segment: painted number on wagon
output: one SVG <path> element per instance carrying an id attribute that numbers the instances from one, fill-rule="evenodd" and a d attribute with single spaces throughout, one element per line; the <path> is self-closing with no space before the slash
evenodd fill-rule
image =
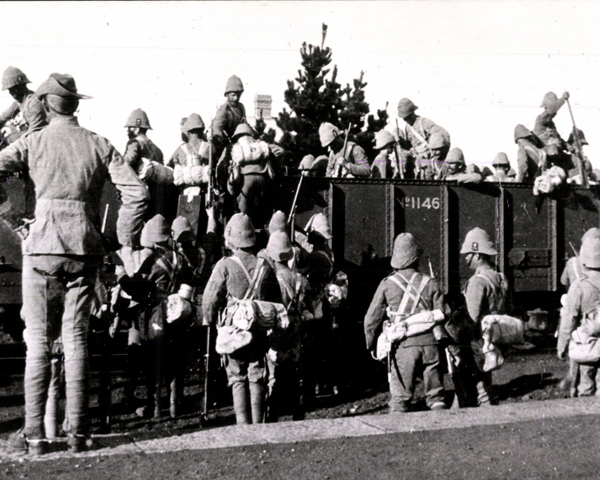
<path id="1" fill-rule="evenodd" d="M 418 197 L 404 197 L 404 204 L 406 208 L 421 209 L 421 208 L 432 209 L 436 209 L 436 210 L 440 208 L 440 201 L 439 197 L 434 197 L 432 198 L 428 197 L 424 198 Z"/>

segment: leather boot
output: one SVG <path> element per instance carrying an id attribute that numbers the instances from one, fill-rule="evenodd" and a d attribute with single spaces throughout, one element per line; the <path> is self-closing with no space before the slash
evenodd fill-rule
<path id="1" fill-rule="evenodd" d="M 235 415 L 236 415 L 236 424 L 247 424 L 251 423 L 251 418 L 249 402 L 249 393 L 248 384 L 245 382 L 237 382 L 232 385 L 232 392 Z"/>
<path id="2" fill-rule="evenodd" d="M 250 382 L 250 395 L 251 401 L 252 419 L 252 423 L 256 424 L 259 423 L 264 423 L 265 419 L 265 396 L 266 390 L 265 386 L 259 383 Z"/>

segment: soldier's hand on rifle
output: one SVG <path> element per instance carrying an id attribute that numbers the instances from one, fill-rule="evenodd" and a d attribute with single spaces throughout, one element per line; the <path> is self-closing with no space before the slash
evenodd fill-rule
<path id="1" fill-rule="evenodd" d="M 567 100 L 571 97 L 570 96 L 569 92 L 565 91 L 562 96 L 562 99 L 566 101 Z"/>

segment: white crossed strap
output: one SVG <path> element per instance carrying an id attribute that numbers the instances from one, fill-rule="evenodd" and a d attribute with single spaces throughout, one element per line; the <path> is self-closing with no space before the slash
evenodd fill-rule
<path id="1" fill-rule="evenodd" d="M 399 279 L 394 276 L 389 277 L 389 280 L 393 281 L 404 293 L 397 311 L 393 311 L 389 308 L 387 309 L 387 313 L 390 318 L 393 319 L 400 316 L 409 316 L 413 314 L 420 302 L 425 287 L 431 278 L 423 274 L 417 288 L 413 283 L 419 273 L 415 271 L 406 285 L 402 284 Z M 410 312 L 406 312 L 408 303 L 411 299 L 413 302 L 412 307 Z"/>

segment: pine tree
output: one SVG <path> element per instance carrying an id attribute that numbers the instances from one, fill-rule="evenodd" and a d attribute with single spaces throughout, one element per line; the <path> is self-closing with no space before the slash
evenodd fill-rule
<path id="1" fill-rule="evenodd" d="M 283 136 L 279 143 L 288 151 L 287 160 L 290 166 L 296 167 L 305 155 L 310 154 L 315 156 L 328 153 L 320 144 L 318 130 L 322 122 L 330 122 L 345 131 L 351 123 L 352 126 L 349 139 L 358 142 L 370 155 L 375 128 L 380 129 L 381 122 L 384 127 L 388 116 L 385 111 L 378 111 L 378 120 L 369 114 L 369 105 L 366 101 L 364 89 L 367 85 L 362 70 L 358 79 L 354 79 L 352 85 L 348 84 L 343 88 L 337 80 L 338 71 L 336 65 L 331 70 L 332 52 L 329 47 L 322 47 L 304 44 L 300 50 L 302 67 L 295 81 L 288 80 L 284 98 L 290 109 L 285 109 L 280 113 L 276 122 L 283 132 Z M 363 131 L 367 119 L 367 130 Z"/>

